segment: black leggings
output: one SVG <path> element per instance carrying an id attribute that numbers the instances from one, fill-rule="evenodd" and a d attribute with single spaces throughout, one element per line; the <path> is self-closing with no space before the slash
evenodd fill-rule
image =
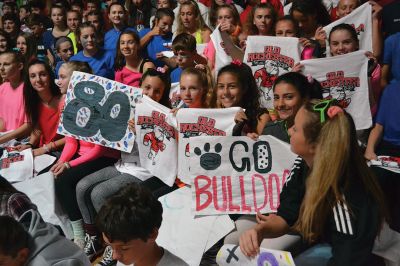
<path id="1" fill-rule="evenodd" d="M 106 157 L 101 157 L 92 161 L 84 163 L 72 168 L 68 169 L 63 173 L 55 179 L 55 186 L 56 196 L 61 205 L 64 210 L 68 215 L 71 221 L 82 219 L 76 196 L 76 186 L 79 181 L 86 176 L 105 167 L 109 166 L 115 163 L 117 159 Z"/>

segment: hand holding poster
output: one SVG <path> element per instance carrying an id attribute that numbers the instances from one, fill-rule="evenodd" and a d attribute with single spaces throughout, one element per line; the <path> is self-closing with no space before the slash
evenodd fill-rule
<path id="1" fill-rule="evenodd" d="M 295 63 L 300 61 L 300 46 L 298 38 L 286 37 L 256 36 L 248 36 L 245 54 L 244 57 L 243 62 L 250 66 L 260 91 L 260 101 L 262 106 L 271 109 L 273 108 L 273 98 L 272 87 L 275 80 L 278 76 L 291 71 Z"/>
<path id="2" fill-rule="evenodd" d="M 127 123 L 134 115 L 134 109 L 137 101 L 142 95 L 141 89 L 134 88 L 112 80 L 86 73 L 74 71 L 69 84 L 65 102 L 64 109 L 57 132 L 62 135 L 69 136 L 82 140 L 127 152 L 131 151 L 133 146 L 134 136 L 128 128 Z"/>
<path id="3" fill-rule="evenodd" d="M 222 246 L 217 255 L 217 264 L 220 266 L 256 266 L 260 265 L 277 266 L 295 266 L 293 259 L 290 252 L 285 251 L 273 250 L 261 248 L 260 252 L 257 256 L 253 258 L 245 256 L 241 251 L 239 245 L 226 244 Z"/>
<path id="4" fill-rule="evenodd" d="M 167 185 L 172 186 L 175 180 L 177 173 L 177 145 L 176 119 L 170 111 L 170 109 L 156 102 L 144 95 L 140 103 L 136 104 L 135 117 L 136 140 L 138 144 L 140 162 L 142 166 L 148 170 L 155 176 L 161 179 Z"/>
<path id="5" fill-rule="evenodd" d="M 300 62 L 304 66 L 302 71 L 304 75 L 311 75 L 314 79 L 318 80 L 323 88 L 323 97 L 329 99 L 334 98 L 338 100 L 340 105 L 348 111 L 354 120 L 357 130 L 366 129 L 372 126 L 372 121 L 369 100 L 369 89 L 367 73 L 368 61 L 364 51 L 357 51 L 348 54 L 327 58 L 305 60 Z"/>
<path id="6" fill-rule="evenodd" d="M 355 29 L 357 33 L 359 41 L 359 49 L 373 52 L 372 41 L 372 12 L 371 3 L 367 2 L 354 10 L 349 14 L 344 17 L 337 20 L 328 25 L 323 28 L 326 33 L 327 38 L 326 41 L 326 56 L 329 57 L 331 56 L 328 39 L 330 32 L 334 26 L 344 23 L 352 25 Z"/>
<path id="7" fill-rule="evenodd" d="M 239 107 L 231 107 L 233 108 L 215 109 L 183 108 L 177 112 L 178 127 L 179 133 L 178 156 L 178 177 L 185 183 L 190 185 L 191 181 L 189 170 L 189 159 L 190 155 L 189 138 L 200 136 L 230 136 L 235 125 L 234 118 L 236 114 L 240 109 Z"/>
<path id="8" fill-rule="evenodd" d="M 279 205 L 279 196 L 284 183 L 297 156 L 290 151 L 289 145 L 271 136 L 260 136 L 257 142 L 247 137 L 199 137 L 190 139 L 190 174 L 192 178 L 192 211 L 197 215 L 234 214 L 251 214 L 259 212 L 264 213 L 276 212 Z"/>

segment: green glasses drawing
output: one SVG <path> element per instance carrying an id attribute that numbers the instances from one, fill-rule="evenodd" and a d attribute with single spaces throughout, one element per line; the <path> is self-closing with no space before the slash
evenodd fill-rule
<path id="1" fill-rule="evenodd" d="M 330 99 L 328 100 L 323 100 L 317 103 L 313 106 L 313 110 L 317 112 L 319 112 L 320 116 L 320 122 L 323 123 L 326 121 L 326 109 L 332 105 L 332 103 L 334 103 L 338 101 L 335 99 Z"/>

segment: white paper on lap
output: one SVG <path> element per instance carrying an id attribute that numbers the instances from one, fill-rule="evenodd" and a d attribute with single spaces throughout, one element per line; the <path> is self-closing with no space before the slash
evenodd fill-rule
<path id="1" fill-rule="evenodd" d="M 46 154 L 42 154 L 44 155 L 36 156 L 34 158 L 34 169 L 35 173 L 38 173 L 43 170 L 49 166 L 54 163 L 54 162 L 57 158 L 53 156 Z"/>
<path id="2" fill-rule="evenodd" d="M 3 154 L 0 160 L 0 175 L 7 179 L 10 183 L 19 182 L 29 179 L 33 176 L 33 160 L 32 149 L 27 149 L 20 152 L 12 149 L 7 148 L 3 150 Z"/>
<path id="3" fill-rule="evenodd" d="M 55 194 L 54 183 L 54 177 L 51 171 L 43 174 L 32 179 L 17 183 L 13 184 L 16 189 L 26 194 L 30 199 L 37 207 L 44 221 L 60 226 L 67 237 L 71 239 L 73 236 L 72 229 L 70 225 L 70 222 L 66 214 L 64 214 L 61 208 L 56 200 Z"/>
<path id="4" fill-rule="evenodd" d="M 215 236 L 211 236 L 212 232 L 218 231 L 219 236 L 224 236 L 234 229 L 233 223 L 227 215 L 217 222 L 217 216 L 208 216 L 194 217 L 191 213 L 191 192 L 189 188 L 183 187 L 159 198 L 163 206 L 163 220 L 157 240 L 157 243 L 167 249 L 175 255 L 181 258 L 190 265 L 199 265 L 202 256 L 207 247 L 214 245 L 220 238 Z"/>

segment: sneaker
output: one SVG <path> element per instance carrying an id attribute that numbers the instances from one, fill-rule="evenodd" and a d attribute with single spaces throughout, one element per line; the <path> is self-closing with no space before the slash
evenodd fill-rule
<path id="1" fill-rule="evenodd" d="M 75 237 L 74 242 L 80 249 L 84 249 L 85 245 L 85 240 L 80 238 L 76 238 Z"/>
<path id="2" fill-rule="evenodd" d="M 84 251 L 87 257 L 91 260 L 99 254 L 99 252 L 101 252 L 102 247 L 100 242 L 98 236 L 92 236 L 86 233 L 85 238 L 85 243 Z"/>
<path id="3" fill-rule="evenodd" d="M 113 252 L 111 246 L 107 246 L 104 251 L 102 260 L 95 265 L 98 266 L 112 266 L 116 265 L 117 261 L 115 260 L 113 260 L 112 256 Z"/>

